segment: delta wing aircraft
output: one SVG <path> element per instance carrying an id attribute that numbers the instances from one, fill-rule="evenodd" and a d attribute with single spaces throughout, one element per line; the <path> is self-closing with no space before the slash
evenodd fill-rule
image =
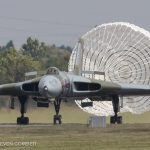
<path id="1" fill-rule="evenodd" d="M 141 85 L 117 83 L 100 80 L 86 78 L 82 76 L 82 69 L 83 47 L 83 41 L 81 38 L 79 41 L 81 44 L 81 51 L 78 52 L 77 57 L 75 64 L 74 71 L 72 72 L 64 72 L 55 67 L 50 67 L 44 76 L 22 82 L 17 83 L 13 83 L 0 85 L 0 95 L 9 96 L 11 97 L 11 107 L 14 108 L 14 97 L 18 97 L 20 104 L 20 110 L 21 116 L 17 118 L 17 124 L 29 124 L 29 118 L 24 116 L 26 112 L 27 108 L 27 103 L 29 98 L 37 102 L 37 107 L 48 107 L 50 102 L 53 102 L 56 114 L 54 117 L 54 124 L 62 124 L 62 116 L 59 114 L 61 102 L 64 100 L 82 100 L 86 98 L 90 99 L 92 102 L 83 102 L 81 106 L 84 107 L 88 107 L 93 105 L 93 101 L 112 101 L 112 104 L 114 112 L 114 116 L 110 116 L 110 123 L 115 124 L 115 123 L 122 124 L 122 116 L 118 116 L 118 111 L 119 113 L 120 106 L 119 102 L 122 101 L 124 96 L 150 96 L 150 85 Z"/>
<path id="2" fill-rule="evenodd" d="M 95 100 L 102 101 L 108 100 L 106 101 L 112 101 L 114 112 L 115 115 L 111 117 L 111 123 L 122 123 L 122 117 L 118 116 L 119 108 L 119 98 L 124 96 L 139 95 L 150 95 L 150 86 L 143 85 L 123 84 L 118 84 L 116 83 L 99 80 L 90 79 L 83 77 L 79 75 L 75 75 L 70 73 L 60 71 L 60 70 L 54 67 L 50 67 L 45 75 L 41 77 L 26 81 L 17 83 L 15 83 L 0 85 L 0 95 L 7 95 L 13 97 L 18 97 L 20 103 L 20 107 L 21 117 L 17 117 L 17 124 L 29 124 L 29 119 L 28 117 L 24 117 L 24 113 L 26 112 L 26 106 L 28 98 L 30 97 L 37 102 L 37 106 L 40 107 L 48 107 L 49 102 L 54 100 L 54 105 L 56 113 L 56 115 L 54 115 L 54 124 L 58 123 L 61 124 L 61 115 L 59 115 L 60 105 L 62 100 L 72 100 L 89 98 L 91 101 L 91 103 L 83 103 L 83 107 L 88 106 L 92 106 L 92 102 Z"/>

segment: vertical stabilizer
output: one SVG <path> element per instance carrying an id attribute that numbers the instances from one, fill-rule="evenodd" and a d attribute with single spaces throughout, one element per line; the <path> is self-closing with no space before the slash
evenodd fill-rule
<path id="1" fill-rule="evenodd" d="M 83 58 L 84 44 L 84 43 L 83 39 L 79 39 L 78 43 L 77 54 L 74 67 L 74 74 L 82 76 L 82 72 Z"/>

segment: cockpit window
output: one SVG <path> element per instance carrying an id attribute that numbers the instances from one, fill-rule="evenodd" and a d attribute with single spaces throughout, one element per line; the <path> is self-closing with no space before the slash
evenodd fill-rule
<path id="1" fill-rule="evenodd" d="M 48 68 L 48 69 L 46 74 L 55 75 L 59 75 L 59 69 L 55 67 L 52 67 Z"/>

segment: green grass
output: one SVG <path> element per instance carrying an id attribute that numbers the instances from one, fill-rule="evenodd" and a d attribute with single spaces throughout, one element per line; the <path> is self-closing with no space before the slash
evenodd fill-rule
<path id="1" fill-rule="evenodd" d="M 63 123 L 79 123 L 86 124 L 90 114 L 84 112 L 76 106 L 69 106 L 65 104 L 62 104 L 60 113 L 62 114 Z M 30 122 L 33 123 L 52 123 L 54 113 L 55 113 L 53 105 L 51 105 L 50 108 L 30 108 L 27 112 L 26 117 L 27 115 L 30 119 Z M 146 113 L 139 115 L 134 115 L 130 113 L 124 113 L 120 115 L 123 115 L 123 122 L 126 123 L 150 123 L 150 112 L 146 112 Z M 0 123 L 16 123 L 16 118 L 21 115 L 20 114 L 18 107 L 16 110 L 5 109 L 1 109 L 0 112 Z M 107 117 L 107 123 L 109 123 L 109 117 Z"/>
<path id="2" fill-rule="evenodd" d="M 36 142 L 36 146 L 30 147 L 20 147 L 14 146 L 4 147 L 0 147 L 0 149 L 7 150 L 29 149 L 30 150 L 74 150 L 116 150 L 149 150 L 150 148 L 150 124 L 134 124 L 114 125 L 112 126 L 108 125 L 107 128 L 97 128 L 93 129 L 86 126 L 88 125 L 80 124 L 64 124 L 62 125 L 58 125 L 54 126 L 52 125 L 48 127 L 26 127 L 22 126 L 9 128 L 0 128 L 0 141 L 3 142 Z"/>
<path id="3" fill-rule="evenodd" d="M 63 123 L 87 123 L 87 120 L 90 115 L 89 114 L 84 112 L 76 106 L 68 106 L 64 104 L 62 104 L 60 112 L 63 118 Z M 48 108 L 29 108 L 29 109 L 25 115 L 29 117 L 31 123 L 52 123 L 53 117 L 53 116 L 55 113 L 53 105 L 52 105 Z M 20 112 L 19 108 L 14 109 L 16 110 L 5 109 L 1 109 L 0 112 L 0 123 L 15 123 L 18 116 L 20 116 Z"/>
<path id="4" fill-rule="evenodd" d="M 15 146 L 3 147 L 0 146 L 0 150 L 25 150 L 36 150 L 80 150 L 125 150 L 150 150 L 150 112 L 145 113 L 141 115 L 133 115 L 129 113 L 123 113 L 124 121 L 124 125 L 107 125 L 107 128 L 96 128 L 94 129 L 87 127 L 87 121 L 90 115 L 86 113 L 81 110 L 76 106 L 74 107 L 63 104 L 62 106 L 61 113 L 63 117 L 63 125 L 56 125 L 50 124 L 50 126 L 38 127 L 25 126 L 9 127 L 8 126 L 0 127 L 0 142 L 37 142 L 36 146 L 30 147 L 19 147 Z M 31 123 L 52 123 L 54 113 L 54 109 L 51 105 L 51 107 L 47 109 L 39 108 L 31 108 L 25 116 L 29 116 Z M 16 117 L 20 116 L 19 109 L 14 110 L 4 109 L 0 109 L 0 123 L 16 123 Z M 109 116 L 107 119 L 107 124 L 109 121 Z"/>

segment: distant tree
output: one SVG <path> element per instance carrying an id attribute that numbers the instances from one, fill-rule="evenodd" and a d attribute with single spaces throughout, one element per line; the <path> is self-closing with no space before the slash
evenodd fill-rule
<path id="1" fill-rule="evenodd" d="M 58 48 L 63 49 L 65 49 L 65 47 L 66 46 L 62 45 Z"/>
<path id="2" fill-rule="evenodd" d="M 24 76 L 25 72 L 33 71 L 42 69 L 41 68 L 40 63 L 38 61 L 34 61 L 32 57 L 25 55 L 24 55 L 19 51 L 18 51 L 15 49 L 9 49 L 0 54 L 0 83 L 15 82 L 22 81 L 24 80 Z"/>
<path id="3" fill-rule="evenodd" d="M 62 45 L 59 47 L 57 48 L 68 50 L 66 51 L 72 52 L 72 48 L 69 46 Z"/>
<path id="4" fill-rule="evenodd" d="M 41 64 L 43 68 L 43 69 L 47 69 L 47 67 L 54 66 L 59 68 L 63 70 L 67 70 L 69 58 L 70 56 L 70 52 L 71 51 L 67 50 L 71 48 L 69 46 L 68 49 L 62 48 L 57 48 L 55 44 L 51 45 L 47 45 L 47 44 L 36 39 L 32 39 L 30 36 L 27 40 L 27 42 L 22 46 L 22 50 L 24 53 L 25 54 L 32 56 L 34 60 L 38 60 Z"/>
<path id="5" fill-rule="evenodd" d="M 47 48 L 44 42 L 41 42 L 41 43 L 36 39 L 32 39 L 30 36 L 28 39 L 27 37 L 27 41 L 24 45 L 23 43 L 22 49 L 24 52 L 24 53 L 29 55 L 36 59 L 37 59 L 41 56 L 42 56 L 46 48 Z"/>
<path id="6" fill-rule="evenodd" d="M 13 41 L 11 40 L 8 42 L 7 42 L 5 46 L 0 46 L 0 51 L 2 52 L 11 48 L 15 48 L 14 45 Z"/>
<path id="7" fill-rule="evenodd" d="M 54 44 L 51 45 L 53 46 L 49 46 L 53 49 L 57 48 L 56 47 L 56 45 Z"/>
<path id="8" fill-rule="evenodd" d="M 6 44 L 5 49 L 15 48 L 14 45 L 13 41 L 11 40 Z"/>
<path id="9" fill-rule="evenodd" d="M 68 46 L 64 49 L 66 49 L 70 52 L 72 52 L 72 48 L 69 46 Z"/>

